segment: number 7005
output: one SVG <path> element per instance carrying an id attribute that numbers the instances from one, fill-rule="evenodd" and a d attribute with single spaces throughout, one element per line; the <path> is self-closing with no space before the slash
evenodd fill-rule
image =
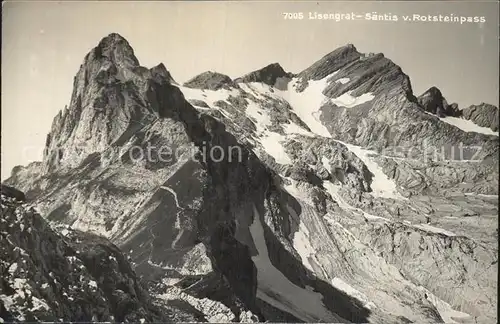
<path id="1" fill-rule="evenodd" d="M 284 19 L 303 19 L 304 17 L 303 13 L 301 12 L 295 12 L 293 13 L 283 13 Z"/>

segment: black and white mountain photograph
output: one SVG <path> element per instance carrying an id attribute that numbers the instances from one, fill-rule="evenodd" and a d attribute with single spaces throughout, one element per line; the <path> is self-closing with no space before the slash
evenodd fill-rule
<path id="1" fill-rule="evenodd" d="M 499 139 L 499 2 L 433 1 L 270 2 L 254 1 L 5 1 L 2 7 L 0 292 L 0 323 L 26 322 L 119 323 L 381 323 L 497 323 Z"/>

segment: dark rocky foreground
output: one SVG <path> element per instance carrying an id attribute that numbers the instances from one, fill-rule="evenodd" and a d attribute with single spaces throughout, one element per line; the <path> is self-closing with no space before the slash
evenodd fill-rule
<path id="1" fill-rule="evenodd" d="M 0 269 L 2 274 L 0 294 L 1 317 L 4 322 L 19 321 L 35 322 L 42 321 L 87 322 L 91 321 L 142 322 L 162 322 L 195 321 L 200 319 L 190 312 L 188 305 L 184 306 L 185 310 L 179 307 L 162 305 L 149 294 L 138 278 L 127 258 L 118 248 L 106 239 L 93 234 L 76 231 L 63 227 L 58 230 L 51 227 L 38 213 L 35 209 L 22 199 L 22 193 L 11 187 L 2 185 L 0 232 L 0 248 L 1 252 Z"/>

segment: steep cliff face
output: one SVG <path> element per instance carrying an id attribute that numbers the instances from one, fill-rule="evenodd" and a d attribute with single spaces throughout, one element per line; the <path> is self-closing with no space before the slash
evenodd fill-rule
<path id="1" fill-rule="evenodd" d="M 498 134 L 455 115 L 455 105 L 448 105 L 439 90 L 433 88 L 419 98 L 414 97 L 409 79 L 398 66 L 381 54 L 363 55 L 351 44 L 335 50 L 298 74 L 287 73 L 276 63 L 234 80 L 213 71 L 201 74 L 180 87 L 162 64 L 150 70 L 140 66 L 127 42 L 113 33 L 88 54 L 76 78 L 74 94 L 68 109 L 55 118 L 43 163 L 16 169 L 6 182 L 21 187 L 48 221 L 106 237 L 130 256 L 135 271 L 148 282 L 148 290 L 167 305 L 189 304 L 193 314 L 209 321 L 263 321 L 418 323 L 494 321 L 496 298 L 496 215 L 498 211 Z M 478 296 L 474 301 L 467 300 L 466 295 Z"/>

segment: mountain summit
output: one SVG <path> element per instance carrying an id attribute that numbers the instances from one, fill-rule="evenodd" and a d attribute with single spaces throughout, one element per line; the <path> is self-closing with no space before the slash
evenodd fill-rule
<path id="1" fill-rule="evenodd" d="M 129 44 L 127 40 L 120 35 L 116 33 L 112 33 L 102 39 L 99 43 L 89 54 L 89 57 L 93 55 L 95 59 L 100 60 L 104 58 L 120 66 L 127 67 L 135 67 L 139 65 L 139 61 L 135 56 L 132 48 Z"/>
<path id="2" fill-rule="evenodd" d="M 163 63 L 151 69 L 141 67 L 126 39 L 112 33 L 87 54 L 76 76 L 70 105 L 56 116 L 47 139 L 47 152 L 43 161 L 14 169 L 6 184 L 22 191 L 7 189 L 8 199 L 1 195 L 6 243 L 2 245 L 2 267 L 8 275 L 0 287 L 1 317 L 16 320 L 59 317 L 71 321 L 77 309 L 85 320 L 94 315 L 90 309 L 98 308 L 97 320 L 155 320 L 157 307 L 168 307 L 170 318 L 218 322 L 258 322 L 451 323 L 496 322 L 498 231 L 498 127 L 482 116 L 498 116 L 498 107 L 474 106 L 459 116 L 445 113 L 450 106 L 436 87 L 416 99 L 408 76 L 384 54 L 365 55 L 349 44 L 328 54 L 298 74 L 289 73 L 274 63 L 235 80 L 215 71 L 204 72 L 182 85 L 175 83 Z M 84 291 L 79 295 L 107 299 L 98 303 L 78 299 L 79 280 L 69 262 L 48 263 L 56 277 L 47 275 L 42 256 L 24 260 L 16 257 L 38 232 L 48 234 L 66 253 L 56 253 L 55 259 L 72 255 L 71 244 L 84 244 L 82 279 L 102 291 Z M 39 227 L 21 228 L 18 221 L 30 204 L 55 229 L 48 231 L 36 216 Z M 47 317 L 39 317 L 35 305 L 25 303 L 28 279 L 34 297 L 47 301 Z M 31 278 L 46 278 L 55 290 L 50 295 Z M 124 267 L 115 268 L 109 249 Z M 98 246 L 85 243 L 87 237 L 94 238 Z M 21 267 L 30 273 L 10 271 Z M 83 237 L 65 234 L 79 232 Z M 26 201 L 13 202 L 15 196 Z"/>
<path id="3" fill-rule="evenodd" d="M 418 101 L 425 111 L 438 115 L 439 117 L 452 116 L 459 116 L 460 112 L 459 112 L 457 104 L 453 104 L 449 105 L 439 89 L 435 87 L 432 87 L 418 97 Z"/>
<path id="4" fill-rule="evenodd" d="M 292 77 L 293 75 L 290 73 L 285 72 L 279 63 L 274 63 L 268 65 L 261 69 L 251 72 L 236 80 L 239 82 L 243 82 L 245 83 L 252 82 L 261 82 L 271 86 L 274 86 L 278 78 Z"/>
<path id="5" fill-rule="evenodd" d="M 59 167 L 73 167 L 79 164 L 90 154 L 103 152 L 111 145 L 125 139 L 144 126 L 149 121 L 156 119 L 162 113 L 159 108 L 156 90 L 160 88 L 169 88 L 173 80 L 163 63 L 151 69 L 140 66 L 132 48 L 126 40 L 118 34 L 114 33 L 102 39 L 97 46 L 86 55 L 84 61 L 74 79 L 74 88 L 69 106 L 57 115 L 53 122 L 51 131 L 47 137 L 47 145 L 44 158 L 45 170 L 52 170 Z"/>

